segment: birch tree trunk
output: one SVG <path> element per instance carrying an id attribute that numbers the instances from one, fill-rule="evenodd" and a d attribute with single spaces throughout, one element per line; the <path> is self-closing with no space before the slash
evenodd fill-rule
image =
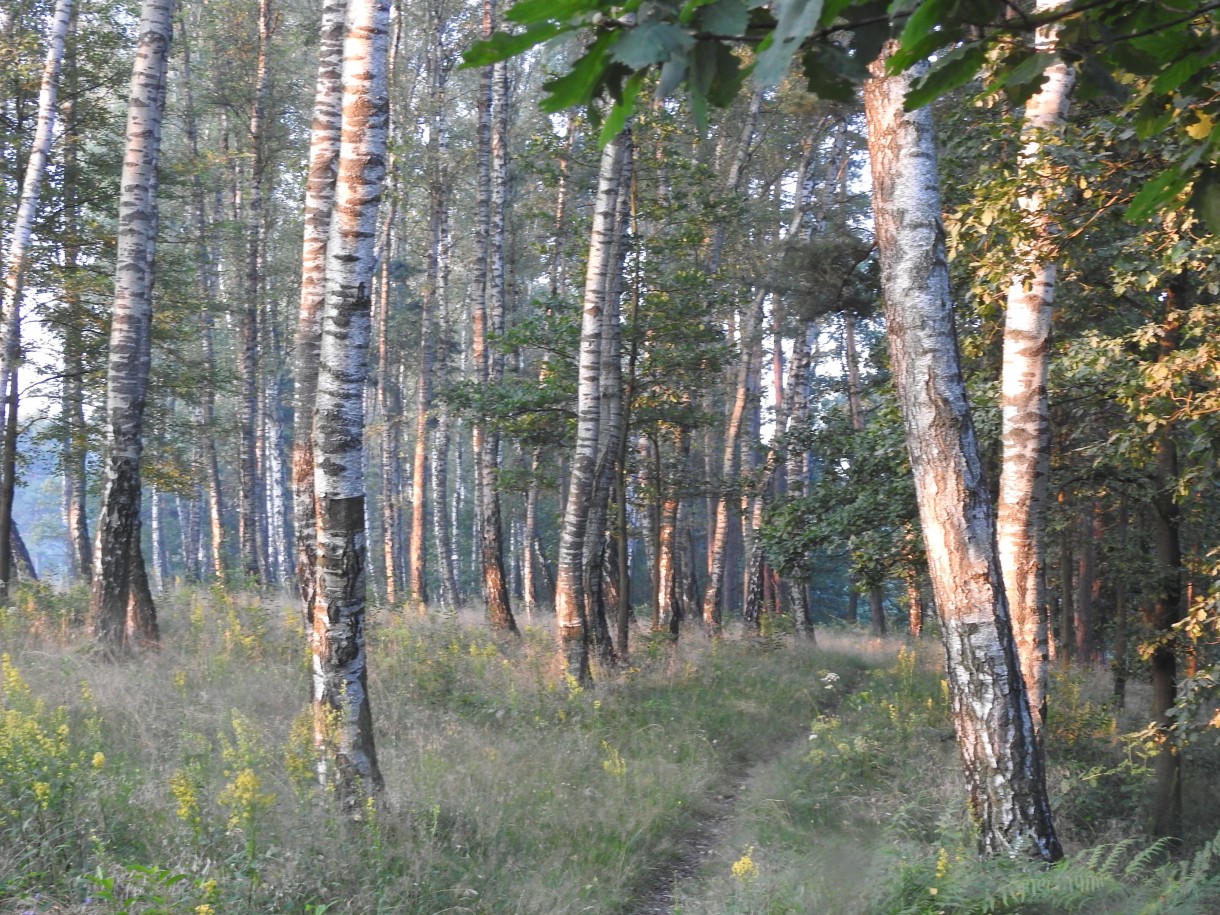
<path id="1" fill-rule="evenodd" d="M 1056 227 L 1046 208 L 1045 192 L 1037 167 L 1046 160 L 1045 146 L 1062 132 L 1075 71 L 1060 59 L 1045 70 L 1045 81 L 1026 103 L 1018 168 L 1027 188 L 1017 203 L 1027 220 L 1027 235 L 1015 243 L 1013 276 L 1007 295 L 1001 382 L 1002 429 L 1001 434 L 1002 459 L 997 516 L 998 549 L 1025 683 L 1036 730 L 1041 728 L 1045 715 L 1048 663 L 1048 614 L 1043 572 L 1045 560 L 1045 522 L 1050 464 L 1050 427 L 1047 385 L 1053 305 L 1057 272 L 1054 257 Z M 1037 30 L 1036 46 L 1043 51 L 1054 47 L 1058 27 L 1050 26 Z M 1038 0 L 1036 10 L 1043 13 L 1063 5 L 1064 0 Z"/>
<path id="2" fill-rule="evenodd" d="M 342 118 L 341 84 L 347 0 L 327 0 L 322 7 L 320 44 L 304 206 L 304 233 L 300 300 L 294 346 L 294 417 L 292 463 L 292 491 L 297 579 L 307 625 L 313 627 L 316 583 L 317 515 L 314 469 L 315 462 L 314 417 L 318 379 L 322 312 L 325 300 L 327 247 L 334 197 Z"/>
<path id="3" fill-rule="evenodd" d="M 1023 849 L 1048 862 L 1063 856 L 1051 819 L 1040 748 L 1030 713 L 1012 632 L 996 550 L 994 519 L 960 368 L 941 215 L 934 127 L 929 107 L 905 113 L 902 102 L 917 71 L 886 77 L 884 53 L 864 86 L 864 96 L 874 195 L 874 214 L 893 372 L 904 420 L 933 587 L 941 620 L 956 731 L 983 853 L 1010 854 Z"/>
<path id="4" fill-rule="evenodd" d="M 0 390 L 10 392 L 7 410 L 15 419 L 17 407 L 15 378 L 20 357 L 20 309 L 26 257 L 31 238 L 47 161 L 51 148 L 57 111 L 57 97 L 67 37 L 72 20 L 73 0 L 58 0 L 51 28 L 41 82 L 36 129 L 26 165 L 16 216 L 6 244 L 7 258 L 0 326 Z M 16 423 L 4 422 L 3 475 L 0 484 L 0 602 L 7 600 L 8 588 L 13 576 L 12 559 L 12 511 L 16 480 Z"/>
<path id="5" fill-rule="evenodd" d="M 386 169 L 389 110 L 387 82 L 389 0 L 349 0 L 346 17 L 342 77 L 342 125 L 333 210 L 327 247 L 324 304 L 315 415 L 315 488 L 317 503 L 317 585 L 312 634 L 315 737 L 334 756 L 336 786 L 344 805 L 353 810 L 362 797 L 383 787 L 372 732 L 372 716 L 366 682 L 365 617 L 368 553 L 365 527 L 364 408 L 371 329 L 371 301 L 378 211 Z"/>
<path id="6" fill-rule="evenodd" d="M 142 0 L 131 89 L 121 181 L 115 288 L 107 372 L 105 480 L 93 563 L 94 573 L 88 619 L 90 633 L 107 655 L 118 656 L 126 650 L 126 622 L 133 577 L 146 580 L 138 542 L 140 517 L 142 426 L 151 358 L 151 307 L 157 223 L 157 172 L 167 64 L 172 30 L 173 0 Z"/>
<path id="7" fill-rule="evenodd" d="M 614 248 L 624 142 L 620 135 L 603 148 L 600 165 L 598 189 L 583 298 L 578 373 L 577 432 L 561 529 L 555 599 L 559 661 L 564 675 L 582 684 L 591 681 L 587 611 L 583 586 L 584 552 L 588 521 L 588 509 L 595 476 L 601 411 L 599 384 L 606 277 Z"/>

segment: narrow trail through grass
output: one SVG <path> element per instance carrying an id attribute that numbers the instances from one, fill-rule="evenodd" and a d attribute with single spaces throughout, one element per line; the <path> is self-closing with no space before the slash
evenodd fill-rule
<path id="1" fill-rule="evenodd" d="M 753 747 L 750 757 L 727 770 L 720 779 L 708 786 L 702 815 L 680 839 L 674 858 L 664 868 L 649 876 L 636 902 L 627 910 L 632 915 L 670 915 L 681 900 L 683 885 L 695 878 L 703 867 L 726 854 L 731 823 L 738 810 L 739 801 L 766 767 L 780 756 L 803 752 L 809 741 L 809 728 L 804 726 L 795 735 L 769 744 Z M 835 675 L 833 684 L 837 687 L 829 693 L 835 701 L 822 703 L 822 714 L 831 713 L 860 680 L 860 671 L 852 669 L 845 677 Z"/>

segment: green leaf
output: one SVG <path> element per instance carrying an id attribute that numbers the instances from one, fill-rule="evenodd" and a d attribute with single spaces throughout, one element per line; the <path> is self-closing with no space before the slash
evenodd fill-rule
<path id="1" fill-rule="evenodd" d="M 1201 173 L 1196 179 L 1188 204 L 1198 218 L 1212 235 L 1220 235 L 1220 169 L 1210 167 Z"/>
<path id="2" fill-rule="evenodd" d="M 934 49 L 953 37 L 939 31 L 946 13 L 944 0 L 927 0 L 916 7 L 907 22 L 900 36 L 900 46 L 891 57 L 887 65 L 888 70 L 892 75 L 903 72 L 915 63 L 923 59 Z"/>
<path id="3" fill-rule="evenodd" d="M 727 37 L 738 37 L 744 35 L 749 24 L 749 9 L 745 0 L 713 0 L 706 5 L 700 8 L 694 18 L 700 30 L 711 35 Z"/>
<path id="4" fill-rule="evenodd" d="M 591 13 L 599 10 L 608 11 L 611 5 L 603 0 L 520 0 L 506 12 L 505 17 L 509 21 L 527 25 L 544 22 L 563 21 L 584 13 Z"/>
<path id="5" fill-rule="evenodd" d="M 619 33 L 603 32 L 588 47 L 584 55 L 575 62 L 568 73 L 543 83 L 547 96 L 542 105 L 544 112 L 553 113 L 575 105 L 587 105 L 593 98 L 597 90 L 605 81 L 608 54 L 613 45 L 620 37 Z"/>
<path id="6" fill-rule="evenodd" d="M 786 74 L 793 56 L 816 28 L 822 12 L 823 0 L 777 0 L 775 5 L 777 24 L 765 46 L 760 48 L 755 69 L 755 76 L 763 86 L 777 85 Z"/>
<path id="7" fill-rule="evenodd" d="M 707 82 L 706 97 L 711 104 L 721 108 L 728 107 L 738 95 L 749 71 L 742 66 L 741 59 L 735 54 L 730 46 L 717 42 L 706 42 L 701 44 L 696 58 L 700 67 L 711 71 L 710 78 Z M 702 44 L 707 44 L 707 49 L 702 48 Z"/>
<path id="8" fill-rule="evenodd" d="M 811 47 L 801 58 L 808 91 L 822 99 L 849 103 L 854 100 L 858 83 L 864 76 L 866 72 L 860 63 L 837 47 L 818 44 Z"/>
<path id="9" fill-rule="evenodd" d="M 1144 185 L 1128 205 L 1126 217 L 1129 222 L 1136 223 L 1141 222 L 1165 207 L 1177 197 L 1189 182 L 1189 176 L 1185 174 L 1176 166 L 1162 172 Z"/>
<path id="10" fill-rule="evenodd" d="M 620 99 L 616 101 L 606 118 L 599 137 L 599 145 L 603 146 L 610 142 L 624 127 L 627 120 L 634 111 L 636 100 L 643 84 L 646 72 L 638 72 L 628 79 Z"/>
<path id="11" fill-rule="evenodd" d="M 480 67 L 511 58 L 524 51 L 573 28 L 555 23 L 545 23 L 529 27 L 523 32 L 512 34 L 505 32 L 496 32 L 486 40 L 473 43 L 463 54 L 462 68 Z"/>
<path id="12" fill-rule="evenodd" d="M 986 58 L 986 49 L 977 43 L 959 47 L 939 58 L 934 66 L 909 90 L 904 104 L 905 110 L 911 111 L 918 109 L 974 79 Z"/>
<path id="13" fill-rule="evenodd" d="M 683 54 L 694 45 L 694 38 L 675 24 L 661 21 L 648 21 L 632 27 L 613 48 L 610 57 L 635 70 L 642 70 L 656 63 L 661 63 Z"/>
<path id="14" fill-rule="evenodd" d="M 1152 83 L 1151 89 L 1153 93 L 1164 94 L 1171 93 L 1178 89 L 1186 82 L 1206 67 L 1210 67 L 1216 60 L 1216 48 L 1209 48 L 1209 53 L 1188 55 L 1172 63 L 1161 72 Z"/>

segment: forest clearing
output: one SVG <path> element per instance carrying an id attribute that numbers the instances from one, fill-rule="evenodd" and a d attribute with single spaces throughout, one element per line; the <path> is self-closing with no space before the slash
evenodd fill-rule
<path id="1" fill-rule="evenodd" d="M 5 281 L 0 323 L 0 600 L 4 665 L 0 773 L 0 904 L 21 911 L 989 912 L 1218 912 L 1215 780 L 1220 729 L 1220 260 L 1220 4 L 1198 0 L 517 0 L 18 0 L 0 9 L 0 193 Z"/>

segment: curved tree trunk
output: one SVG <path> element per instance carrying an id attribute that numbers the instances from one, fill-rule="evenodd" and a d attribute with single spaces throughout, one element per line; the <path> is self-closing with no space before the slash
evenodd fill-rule
<path id="1" fill-rule="evenodd" d="M 1045 160 L 1045 144 L 1062 130 L 1074 77 L 1073 69 L 1060 59 L 1045 70 L 1045 81 L 1026 104 L 1018 166 L 1029 186 L 1018 203 L 1028 222 L 1028 236 L 1018 240 L 1014 250 L 1015 268 L 1007 298 L 1001 384 L 1002 414 L 1002 456 L 997 519 L 998 548 L 1022 669 L 1035 726 L 1039 730 L 1045 715 L 1048 662 L 1048 616 L 1043 573 L 1045 558 L 1045 520 L 1050 462 L 1050 428 L 1047 386 L 1056 268 L 1053 258 L 1055 228 L 1045 208 L 1046 202 L 1036 168 Z M 1049 27 L 1039 30 L 1036 43 L 1042 50 L 1053 46 L 1058 29 Z M 1061 6 L 1065 0 L 1038 0 L 1038 12 Z"/>
<path id="2" fill-rule="evenodd" d="M 577 439 L 572 459 L 561 530 L 555 600 L 559 661 L 564 674 L 581 683 L 590 681 L 589 640 L 583 576 L 589 502 L 596 471 L 601 406 L 599 393 L 603 301 L 617 224 L 618 198 L 621 188 L 622 137 L 617 137 L 603 148 L 582 310 L 578 376 Z"/>
<path id="3" fill-rule="evenodd" d="M 382 784 L 373 737 L 371 711 L 366 682 L 365 618 L 368 553 L 365 525 L 364 408 L 371 329 L 371 301 L 378 211 L 386 169 L 389 110 L 387 84 L 389 0 L 349 0 L 346 19 L 342 79 L 342 126 L 333 211 L 327 248 L 325 290 L 314 430 L 316 452 L 315 475 L 318 521 L 316 605 L 312 631 L 315 738 L 334 753 L 337 791 L 349 809 Z"/>
<path id="4" fill-rule="evenodd" d="M 144 576 L 142 556 L 138 548 L 141 484 L 142 426 L 151 359 L 151 306 L 157 226 L 157 168 L 173 12 L 173 0 L 143 0 L 132 79 L 121 184 L 115 289 L 107 373 L 105 481 L 94 558 L 94 575 L 89 611 L 89 630 L 106 654 L 114 656 L 126 651 L 126 622 L 133 575 Z"/>
<path id="5" fill-rule="evenodd" d="M 904 112 L 903 101 L 916 72 L 885 77 L 885 55 L 873 66 L 864 93 L 874 193 L 874 213 L 890 350 L 943 637 L 957 736 L 983 853 L 1007 855 L 1020 848 L 1050 862 L 1063 856 L 1051 819 L 1039 742 L 1031 718 L 1012 633 L 995 544 L 994 519 L 960 368 L 942 224 L 935 133 L 930 108 Z"/>

